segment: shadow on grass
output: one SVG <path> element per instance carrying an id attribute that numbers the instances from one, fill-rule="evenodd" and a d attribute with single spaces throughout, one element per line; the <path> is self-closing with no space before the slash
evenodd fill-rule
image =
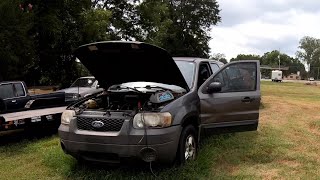
<path id="1" fill-rule="evenodd" d="M 281 151 L 277 150 L 277 146 L 281 143 L 276 132 L 267 128 L 263 128 L 262 131 L 239 133 L 223 135 L 217 135 L 206 138 L 201 144 L 199 155 L 196 160 L 180 167 L 170 166 L 172 167 L 157 166 L 153 165 L 153 171 L 159 179 L 186 179 L 229 178 L 236 178 L 233 174 L 232 169 L 245 164 L 251 166 L 257 164 L 269 163 L 275 160 L 282 155 Z M 64 178 L 73 179 L 153 179 L 155 178 L 150 171 L 149 164 L 128 164 L 113 167 L 100 164 L 78 164 L 77 161 L 70 156 L 64 154 L 59 146 L 57 146 L 47 151 L 43 160 L 43 163 L 53 171 L 52 173 L 60 173 Z"/>
<path id="2" fill-rule="evenodd" d="M 4 155 L 13 157 L 18 158 L 22 156 L 27 153 L 34 152 L 32 153 L 40 152 L 41 143 L 47 141 L 58 133 L 56 128 L 47 128 L 45 129 L 37 129 L 32 131 L 26 130 L 21 129 L 23 130 L 8 131 L 0 134 L 0 150 Z"/>
<path id="3" fill-rule="evenodd" d="M 267 108 L 267 105 L 265 104 L 261 101 L 260 102 L 259 109 L 263 109 Z"/>
<path id="4" fill-rule="evenodd" d="M 57 134 L 57 129 L 59 128 L 53 127 L 48 127 L 48 128 L 28 129 L 22 129 L 7 131 L 1 132 L 0 137 L 0 147 L 2 146 L 19 145 L 19 143 L 27 141 L 32 141 L 41 139 L 52 136 L 52 135 Z"/>

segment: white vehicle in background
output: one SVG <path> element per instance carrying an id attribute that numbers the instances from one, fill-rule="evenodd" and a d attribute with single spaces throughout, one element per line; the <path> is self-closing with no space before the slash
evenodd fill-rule
<path id="1" fill-rule="evenodd" d="M 282 71 L 278 70 L 273 70 L 272 73 L 271 78 L 273 82 L 282 82 Z"/>
<path id="2" fill-rule="evenodd" d="M 76 80 L 69 88 L 59 90 L 59 91 L 56 92 L 65 92 L 65 98 L 66 102 L 71 103 L 79 99 L 80 98 L 103 91 L 103 89 L 99 87 L 98 81 L 92 76 L 88 76 L 86 77 L 81 77 Z"/>
<path id="3" fill-rule="evenodd" d="M 309 80 L 310 81 L 314 81 L 315 80 L 314 77 L 310 77 Z"/>

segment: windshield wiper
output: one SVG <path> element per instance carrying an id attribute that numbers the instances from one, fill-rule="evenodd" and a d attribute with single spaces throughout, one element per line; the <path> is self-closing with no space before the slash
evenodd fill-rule
<path id="1" fill-rule="evenodd" d="M 135 87 L 133 87 L 135 88 L 126 86 L 120 85 L 122 86 L 116 86 L 116 88 L 114 89 L 118 90 L 123 89 L 127 89 L 132 90 L 139 93 L 144 93 L 144 92 L 139 90 Z"/>
<path id="2" fill-rule="evenodd" d="M 156 88 L 164 90 L 173 91 L 172 89 L 166 88 L 159 86 L 154 86 L 146 85 L 148 86 L 143 87 L 147 89 L 152 89 Z"/>

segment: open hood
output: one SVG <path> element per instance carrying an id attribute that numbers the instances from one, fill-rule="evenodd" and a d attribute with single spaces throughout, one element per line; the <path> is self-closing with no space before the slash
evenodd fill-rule
<path id="1" fill-rule="evenodd" d="M 88 44 L 79 47 L 74 54 L 98 81 L 103 88 L 107 88 L 112 85 L 130 82 L 139 82 L 143 81 L 148 82 L 154 82 L 179 86 L 188 90 L 188 86 L 182 74 L 174 61 L 168 52 L 161 48 L 149 44 L 138 42 L 116 41 L 109 41 L 105 42 L 100 42 Z"/>

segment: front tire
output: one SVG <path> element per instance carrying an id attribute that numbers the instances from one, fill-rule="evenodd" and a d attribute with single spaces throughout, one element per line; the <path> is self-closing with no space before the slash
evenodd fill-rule
<path id="1" fill-rule="evenodd" d="M 190 125 L 189 125 L 185 127 L 184 127 L 181 134 L 178 148 L 177 155 L 177 160 L 178 164 L 183 164 L 189 161 L 192 161 L 196 159 L 198 149 L 197 132 L 194 126 Z"/>

